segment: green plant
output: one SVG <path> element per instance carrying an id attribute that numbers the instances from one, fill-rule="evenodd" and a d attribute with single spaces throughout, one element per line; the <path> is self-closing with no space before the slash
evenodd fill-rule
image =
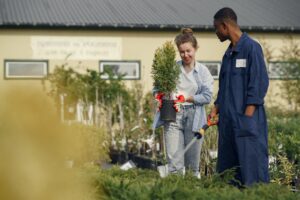
<path id="1" fill-rule="evenodd" d="M 226 172 L 223 174 L 216 174 L 210 177 L 204 177 L 200 180 L 194 177 L 191 173 L 187 173 L 185 176 L 171 175 L 165 178 L 159 178 L 158 173 L 159 172 L 139 169 L 133 169 L 126 171 L 121 171 L 116 167 L 111 168 L 113 169 L 107 170 L 93 169 L 97 171 L 93 173 L 94 181 L 94 187 L 97 188 L 99 199 L 137 199 L 141 200 L 156 199 L 168 200 L 175 199 L 182 200 L 180 199 L 202 200 L 211 199 L 215 200 L 224 199 L 230 200 L 241 199 L 252 200 L 263 199 L 261 200 L 276 199 L 280 200 L 289 199 L 296 199 L 300 197 L 300 194 L 291 192 L 288 187 L 276 184 L 260 184 L 254 185 L 248 188 L 239 189 L 227 183 L 232 179 L 233 175 L 231 171 Z"/>
<path id="2" fill-rule="evenodd" d="M 218 136 L 217 127 L 215 126 L 211 127 L 205 132 L 204 140 L 201 151 L 201 157 L 200 155 L 201 163 L 200 161 L 201 167 L 200 165 L 202 176 L 213 176 L 211 175 L 215 174 L 216 164 L 217 159 L 216 158 L 218 140 Z"/>
<path id="3" fill-rule="evenodd" d="M 168 42 L 164 43 L 162 47 L 157 49 L 155 52 L 151 73 L 154 80 L 154 86 L 158 91 L 163 93 L 166 94 L 167 98 L 171 99 L 171 95 L 176 89 L 176 85 L 179 79 L 180 69 L 175 60 L 176 54 L 175 48 L 174 47 L 171 41 L 166 41 Z"/>
<path id="4" fill-rule="evenodd" d="M 300 105 L 300 94 L 299 96 L 300 90 L 300 43 L 294 40 L 293 36 L 288 35 L 284 41 L 285 46 L 284 46 L 280 49 L 281 53 L 279 57 L 280 61 L 284 61 L 282 70 L 281 71 L 283 80 L 282 81 L 280 85 L 280 87 L 283 91 L 281 96 L 286 99 L 290 105 L 290 107 L 296 111 L 299 109 Z"/>
<path id="5" fill-rule="evenodd" d="M 204 137 L 204 139 L 201 150 L 201 154 L 200 158 L 201 160 L 200 164 L 201 164 L 200 168 L 201 170 L 202 176 L 211 176 L 215 173 L 217 157 L 218 139 L 218 131 L 217 126 L 213 126 L 206 130 Z M 207 117 L 210 113 L 210 109 L 208 108 L 213 106 L 212 102 L 211 105 L 207 106 L 206 113 Z M 216 97 L 215 95 L 214 100 Z"/>
<path id="6" fill-rule="evenodd" d="M 293 109 L 297 112 L 300 106 L 300 94 L 299 96 L 300 90 L 300 59 L 298 58 L 288 58 L 288 60 L 286 60 L 285 66 L 282 71 L 283 71 L 284 76 L 285 80 L 283 80 L 280 87 L 283 89 L 282 97 L 286 98 Z M 299 50 L 300 52 L 300 48 L 299 46 Z"/>
<path id="7" fill-rule="evenodd" d="M 292 35 L 287 35 L 283 42 L 285 45 L 280 49 L 280 54 L 277 56 L 274 55 L 275 48 L 274 48 L 263 38 L 259 40 L 263 48 L 265 56 L 267 62 L 274 61 L 280 61 L 281 67 L 276 69 L 277 72 L 279 72 L 281 80 L 279 84 L 275 84 L 281 89 L 280 92 L 275 94 L 272 92 L 272 87 L 270 87 L 269 93 L 272 93 L 272 98 L 269 99 L 268 102 L 269 105 L 275 103 L 276 101 L 274 97 L 278 95 L 287 101 L 289 106 L 288 108 L 297 112 L 300 106 L 300 94 L 299 96 L 300 90 L 300 43 L 295 40 Z M 285 104 L 280 106 L 286 106 Z"/>
<path id="8" fill-rule="evenodd" d="M 122 76 L 116 77 L 111 70 L 107 69 L 103 72 L 109 76 L 107 80 L 101 79 L 101 73 L 89 69 L 83 74 L 77 72 L 66 63 L 60 66 L 57 66 L 49 76 L 48 80 L 50 84 L 50 95 L 55 100 L 58 112 L 65 111 L 62 115 L 62 121 L 73 123 L 75 122 L 75 112 L 67 112 L 71 106 L 74 111 L 76 106 L 80 105 L 84 108 L 82 112 L 83 118 L 83 122 L 88 119 L 88 108 L 92 105 L 94 110 L 92 122 L 98 129 L 104 130 L 110 136 L 114 149 L 121 149 L 126 151 L 135 152 L 139 151 L 137 146 L 140 139 L 151 134 L 152 109 L 149 94 L 146 99 L 143 96 L 143 88 L 141 84 L 136 82 L 132 89 L 127 88 L 122 80 Z M 129 146 L 119 143 L 124 140 L 131 144 Z M 65 97 L 61 102 L 61 96 Z M 134 127 L 139 127 L 134 129 Z"/>
<path id="9" fill-rule="evenodd" d="M 281 111 L 277 108 L 271 109 L 267 109 L 268 119 L 269 141 L 269 151 L 270 157 L 273 160 L 270 164 L 270 171 L 271 181 L 282 184 L 291 185 L 291 182 L 299 180 L 300 174 L 300 134 L 299 136 L 300 128 L 299 123 L 300 117 L 299 113 L 295 112 L 291 112 Z"/>
<path id="10" fill-rule="evenodd" d="M 277 160 L 274 164 L 273 162 L 273 166 L 270 171 L 272 179 L 272 182 L 283 185 L 290 186 L 292 182 L 295 175 L 295 170 L 293 164 L 290 162 L 289 161 L 285 155 L 279 155 L 281 154 L 277 155 Z"/>

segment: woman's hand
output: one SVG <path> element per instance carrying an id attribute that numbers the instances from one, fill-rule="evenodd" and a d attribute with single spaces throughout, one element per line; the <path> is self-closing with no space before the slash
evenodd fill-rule
<path id="1" fill-rule="evenodd" d="M 185 97 L 183 95 L 180 95 L 176 96 L 177 100 L 174 100 L 174 106 L 173 107 L 175 108 L 176 112 L 179 112 L 180 110 L 180 105 L 186 101 Z"/>
<path id="2" fill-rule="evenodd" d="M 161 109 L 162 105 L 162 99 L 164 95 L 163 93 L 159 92 L 155 94 L 155 99 L 157 103 L 157 110 L 159 111 Z"/>
<path id="3" fill-rule="evenodd" d="M 194 99 L 193 96 L 191 96 L 185 99 L 186 102 L 194 103 Z"/>

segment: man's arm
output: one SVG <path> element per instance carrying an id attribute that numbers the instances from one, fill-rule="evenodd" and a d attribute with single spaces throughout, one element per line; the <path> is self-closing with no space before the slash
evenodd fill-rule
<path id="1" fill-rule="evenodd" d="M 251 47 L 249 62 L 249 76 L 248 85 L 246 89 L 247 91 L 247 95 L 246 102 L 247 106 L 245 112 L 245 114 L 250 112 L 250 115 L 254 105 L 254 110 L 255 110 L 255 106 L 259 106 L 264 104 L 264 98 L 267 92 L 269 81 L 262 50 L 260 46 L 260 45 L 255 43 Z M 250 106 L 250 108 L 247 107 Z"/>

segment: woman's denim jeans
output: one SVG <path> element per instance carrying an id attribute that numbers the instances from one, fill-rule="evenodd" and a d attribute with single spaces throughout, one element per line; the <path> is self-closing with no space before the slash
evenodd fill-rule
<path id="1" fill-rule="evenodd" d="M 180 173 L 184 174 L 185 169 L 192 170 L 195 176 L 200 176 L 200 171 L 199 167 L 200 163 L 200 157 L 201 147 L 203 142 L 203 138 L 195 142 L 185 154 L 182 158 L 178 158 L 182 153 L 186 145 L 195 137 L 193 131 L 192 133 L 193 121 L 195 112 L 195 108 L 191 106 L 192 107 L 185 108 L 183 105 L 179 111 L 176 116 L 176 122 L 169 122 L 164 124 L 165 136 L 166 150 L 168 163 L 168 167 L 169 173 Z"/>

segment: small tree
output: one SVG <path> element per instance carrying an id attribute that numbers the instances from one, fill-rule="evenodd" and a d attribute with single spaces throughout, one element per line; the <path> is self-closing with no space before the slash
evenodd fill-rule
<path id="1" fill-rule="evenodd" d="M 282 80 L 278 85 L 281 90 L 280 95 L 287 100 L 289 104 L 291 109 L 298 111 L 300 104 L 300 94 L 299 96 L 300 90 L 300 45 L 291 35 L 287 35 L 284 41 L 283 40 L 284 46 L 280 50 L 280 56 L 274 56 L 274 51 L 277 50 L 268 43 L 263 39 L 259 40 L 262 45 L 267 63 L 273 60 L 275 61 L 279 60 L 282 61 L 281 66 L 282 68 L 276 70 L 280 73 Z M 268 101 L 273 101 L 277 98 L 272 98 Z M 278 94 L 274 94 L 277 96 Z"/>
<path id="2" fill-rule="evenodd" d="M 176 52 L 174 47 L 171 41 L 167 41 L 167 42 L 163 44 L 162 48 L 158 48 L 155 52 L 151 73 L 154 80 L 154 86 L 157 90 L 158 91 L 164 93 L 166 98 L 170 99 L 172 98 L 172 94 L 176 89 L 176 85 L 179 79 L 180 68 L 179 67 L 176 63 L 175 59 L 176 55 Z"/>
<path id="3" fill-rule="evenodd" d="M 281 50 L 281 60 L 285 61 L 286 62 L 285 66 L 282 71 L 284 80 L 281 85 L 281 89 L 283 89 L 283 97 L 287 97 L 288 100 L 291 105 L 293 105 L 294 110 L 297 111 L 300 106 L 300 94 L 299 96 L 300 90 L 300 43 L 297 43 L 290 35 L 285 43 L 286 44 Z"/>

